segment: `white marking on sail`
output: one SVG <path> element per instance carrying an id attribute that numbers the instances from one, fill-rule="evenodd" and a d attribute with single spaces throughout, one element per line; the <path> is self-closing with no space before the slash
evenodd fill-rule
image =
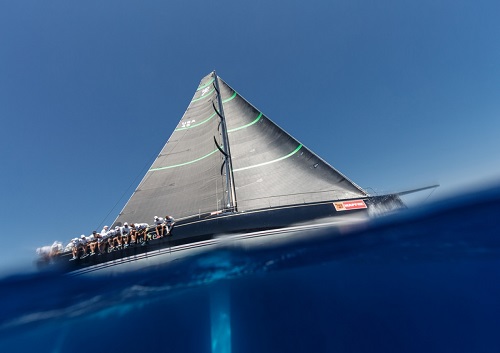
<path id="1" fill-rule="evenodd" d="M 244 167 L 236 169 L 233 169 L 233 172 L 235 172 L 250 169 L 254 168 L 259 167 L 277 162 L 285 159 L 293 155 L 299 151 L 302 147 L 304 145 L 300 144 L 296 149 L 287 155 L 274 160 L 258 164 L 251 166 Z"/>

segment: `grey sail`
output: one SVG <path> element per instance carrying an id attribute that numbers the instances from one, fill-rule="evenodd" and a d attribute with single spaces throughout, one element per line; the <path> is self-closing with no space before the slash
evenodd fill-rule
<path id="1" fill-rule="evenodd" d="M 292 137 L 249 103 L 213 72 L 202 79 L 185 113 L 169 139 L 116 220 L 115 224 L 126 222 L 151 222 L 154 216 L 172 215 L 177 219 L 209 213 L 228 211 L 247 212 L 259 209 L 353 198 L 366 197 L 367 193 Z M 224 117 L 225 125 L 221 122 Z"/>

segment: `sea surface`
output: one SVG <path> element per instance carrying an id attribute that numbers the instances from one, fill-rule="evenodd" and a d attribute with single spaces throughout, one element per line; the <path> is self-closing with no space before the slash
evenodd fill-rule
<path id="1" fill-rule="evenodd" d="M 133 273 L 103 277 L 73 277 L 54 272 L 14 273 L 0 280 L 0 352 L 261 352 L 500 352 L 500 187 L 492 187 L 394 214 L 352 228 L 324 231 L 319 234 L 304 234 L 290 241 L 267 246 L 249 247 L 232 244 L 159 267 Z"/>

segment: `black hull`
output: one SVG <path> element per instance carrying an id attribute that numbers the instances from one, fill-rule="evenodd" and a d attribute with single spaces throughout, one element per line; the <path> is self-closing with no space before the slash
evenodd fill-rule
<path id="1" fill-rule="evenodd" d="M 225 213 L 212 215 L 208 214 L 182 220 L 177 222 L 171 236 L 166 236 L 160 239 L 150 240 L 145 246 L 137 245 L 123 249 L 99 255 L 88 256 L 82 259 L 71 260 L 71 253 L 64 253 L 51 260 L 63 272 L 77 271 L 82 273 L 99 271 L 101 269 L 107 269 L 146 258 L 150 254 L 160 253 L 164 250 L 191 244 L 182 248 L 202 247 L 205 242 L 224 235 L 235 235 L 303 225 L 313 225 L 314 223 L 342 221 L 352 219 L 365 219 L 371 214 L 375 213 L 379 210 L 390 211 L 405 207 L 397 195 L 388 195 L 364 198 L 366 208 L 341 211 L 337 211 L 332 202 L 291 206 L 280 208 L 266 209 L 245 213 Z"/>

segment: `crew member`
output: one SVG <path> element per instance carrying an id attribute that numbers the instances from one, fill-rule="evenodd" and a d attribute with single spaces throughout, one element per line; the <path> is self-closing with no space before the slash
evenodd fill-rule
<path id="1" fill-rule="evenodd" d="M 166 226 L 164 222 L 164 218 L 158 217 L 159 216 L 154 216 L 154 222 L 156 226 L 156 234 L 158 238 L 162 238 L 163 237 L 165 232 Z"/>
<path id="2" fill-rule="evenodd" d="M 166 216 L 165 217 L 165 223 L 167 235 L 171 236 L 172 229 L 173 229 L 175 224 L 175 220 L 172 216 L 168 215 Z"/>

